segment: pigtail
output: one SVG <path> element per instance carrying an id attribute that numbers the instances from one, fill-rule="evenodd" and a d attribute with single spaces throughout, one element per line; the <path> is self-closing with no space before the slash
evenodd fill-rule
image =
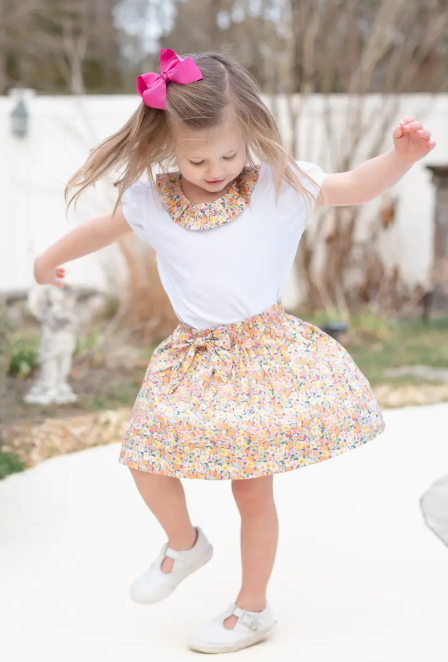
<path id="1" fill-rule="evenodd" d="M 257 160 L 267 163 L 272 167 L 277 199 L 279 195 L 282 183 L 285 182 L 296 190 L 299 195 L 304 198 L 308 216 L 311 212 L 321 189 L 314 180 L 298 166 L 295 160 L 284 147 L 278 127 L 272 114 L 258 94 L 249 94 L 245 91 L 240 91 L 240 115 L 244 124 L 249 137 L 250 148 Z M 304 179 L 311 184 L 311 190 L 302 183 Z"/>
<path id="2" fill-rule="evenodd" d="M 86 162 L 70 179 L 65 190 L 65 198 L 68 206 L 76 202 L 82 193 L 104 176 L 114 172 L 115 179 L 114 184 L 118 189 L 119 193 L 117 207 L 120 202 L 124 191 L 145 173 L 151 181 L 153 177 L 153 166 L 170 156 L 167 120 L 166 113 L 161 110 L 150 108 L 142 104 L 121 129 L 109 137 L 92 150 Z M 77 190 L 70 196 L 73 189 Z"/>

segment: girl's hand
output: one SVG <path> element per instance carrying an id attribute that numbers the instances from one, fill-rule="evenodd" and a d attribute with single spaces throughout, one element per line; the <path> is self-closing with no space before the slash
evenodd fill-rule
<path id="1" fill-rule="evenodd" d="M 423 127 L 422 123 L 416 120 L 412 117 L 406 117 L 394 131 L 393 136 L 395 148 L 400 158 L 407 163 L 411 164 L 419 160 L 428 154 L 437 144 L 430 140 L 431 136 L 431 132 Z"/>
<path id="2" fill-rule="evenodd" d="M 34 276 L 37 283 L 41 285 L 51 285 L 59 288 L 63 288 L 63 280 L 65 276 L 65 269 L 61 267 L 53 268 L 49 268 L 44 265 L 38 257 L 34 264 Z"/>

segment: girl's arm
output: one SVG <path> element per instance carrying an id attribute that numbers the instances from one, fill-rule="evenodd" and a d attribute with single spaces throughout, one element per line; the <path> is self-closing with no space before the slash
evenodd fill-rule
<path id="1" fill-rule="evenodd" d="M 415 162 L 421 159 L 435 147 L 435 143 L 430 140 L 431 132 L 424 129 L 422 124 L 411 117 L 406 117 L 393 132 L 394 144 L 394 149 L 382 155 L 367 161 L 349 172 L 326 175 L 317 204 L 328 206 L 345 206 L 362 204 L 369 201 L 389 188 L 399 181 Z"/>
<path id="2" fill-rule="evenodd" d="M 133 232 L 119 208 L 114 214 L 101 216 L 83 223 L 68 233 L 34 260 L 34 274 L 36 282 L 42 285 L 47 284 L 62 287 L 65 271 L 60 265 L 92 253 L 113 243 L 125 234 Z"/>

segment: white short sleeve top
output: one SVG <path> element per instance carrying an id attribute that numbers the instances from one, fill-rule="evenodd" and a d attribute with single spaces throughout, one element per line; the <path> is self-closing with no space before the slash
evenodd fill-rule
<path id="1" fill-rule="evenodd" d="M 189 202 L 183 194 L 177 175 L 155 185 L 140 180 L 124 192 L 122 207 L 124 216 L 135 233 L 154 248 L 161 282 L 180 321 L 196 329 L 203 330 L 243 320 L 263 312 L 279 300 L 294 260 L 298 245 L 305 227 L 308 210 L 304 199 L 289 184 L 283 183 L 277 201 L 273 174 L 269 165 L 265 164 L 255 171 L 249 172 L 245 196 L 240 195 L 241 190 L 231 190 L 217 201 L 195 205 Z M 300 167 L 320 188 L 325 176 L 321 168 L 311 163 L 298 161 Z M 303 184 L 315 198 L 319 191 L 304 177 Z"/>

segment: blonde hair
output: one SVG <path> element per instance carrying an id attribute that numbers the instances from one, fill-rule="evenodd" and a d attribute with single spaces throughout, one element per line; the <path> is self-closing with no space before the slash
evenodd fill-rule
<path id="1" fill-rule="evenodd" d="M 258 161 L 269 164 L 273 171 L 277 195 L 283 180 L 292 186 L 305 200 L 309 209 L 319 193 L 319 187 L 307 174 L 302 171 L 283 146 L 280 134 L 273 116 L 261 98 L 261 91 L 256 81 L 238 61 L 221 53 L 208 52 L 190 55 L 201 70 L 202 80 L 186 85 L 171 83 L 167 84 L 166 110 L 155 109 L 142 104 L 122 128 L 93 149 L 85 164 L 71 178 L 66 188 L 66 197 L 69 205 L 79 197 L 84 190 L 112 171 L 120 172 L 115 184 L 119 192 L 117 207 L 125 190 L 146 173 L 150 181 L 154 181 L 153 166 L 164 167 L 173 157 L 170 129 L 173 121 L 179 121 L 194 129 L 204 129 L 219 125 L 227 106 L 231 104 L 241 125 L 247 136 L 247 158 L 251 167 Z M 315 196 L 302 183 L 304 177 L 316 190 Z M 69 194 L 72 189 L 79 189 L 69 198 Z"/>

